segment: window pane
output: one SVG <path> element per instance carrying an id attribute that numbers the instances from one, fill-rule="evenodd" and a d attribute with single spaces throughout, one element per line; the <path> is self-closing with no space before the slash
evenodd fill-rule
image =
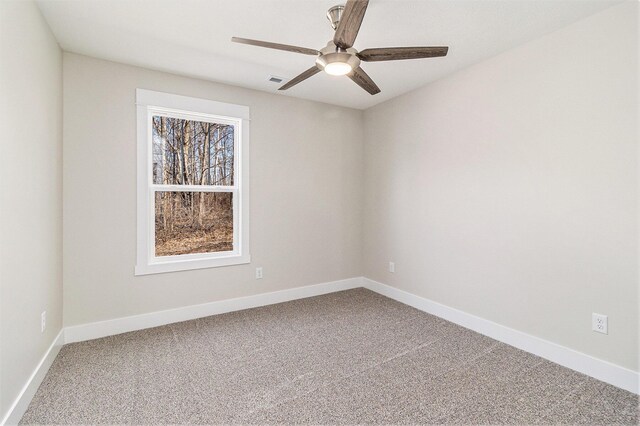
<path id="1" fill-rule="evenodd" d="M 213 123 L 160 116 L 152 116 L 153 172 L 153 184 L 190 185 L 233 185 L 234 157 L 234 125 Z"/>
<path id="2" fill-rule="evenodd" d="M 207 253 L 229 251 L 233 250 L 233 194 L 229 192 L 155 192 L 155 250 L 156 256 L 165 256 L 198 253 Z"/>

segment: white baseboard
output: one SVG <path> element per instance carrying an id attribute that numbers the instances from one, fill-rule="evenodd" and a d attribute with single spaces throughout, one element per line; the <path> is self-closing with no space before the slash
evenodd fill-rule
<path id="1" fill-rule="evenodd" d="M 615 386 L 637 394 L 640 394 L 640 374 L 636 372 L 614 364 L 557 344 L 467 313 L 364 277 L 362 281 L 364 287 L 383 295 L 420 310 L 434 315 L 502 342 L 546 359 L 558 364 Z"/>
<path id="2" fill-rule="evenodd" d="M 362 287 L 362 277 L 347 279 L 272 292 L 225 300 L 132 316 L 68 327 L 65 328 L 64 337 L 65 343 L 70 343 L 88 340 L 133 331 L 219 314 L 294 300 L 345 290 Z"/>
<path id="3" fill-rule="evenodd" d="M 26 411 L 32 399 L 61 348 L 64 343 L 64 334 L 62 329 L 56 337 L 34 370 L 5 416 L 0 423 L 2 425 L 17 425 L 20 420 Z"/>

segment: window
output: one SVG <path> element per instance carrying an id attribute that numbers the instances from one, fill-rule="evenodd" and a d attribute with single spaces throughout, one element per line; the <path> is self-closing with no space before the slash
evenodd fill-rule
<path id="1" fill-rule="evenodd" d="M 138 89 L 136 94 L 138 131 L 138 215 L 136 275 L 157 273 L 249 263 L 248 183 L 249 107 Z"/>

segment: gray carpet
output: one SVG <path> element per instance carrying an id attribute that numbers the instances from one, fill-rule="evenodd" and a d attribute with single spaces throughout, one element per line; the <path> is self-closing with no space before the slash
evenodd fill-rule
<path id="1" fill-rule="evenodd" d="M 111 424 L 122 423 L 137 424 L 180 423 L 203 424 L 360 424 L 365 423 L 408 424 L 534 424 L 539 423 L 638 424 L 638 400 L 637 396 L 363 289 L 358 289 L 238 312 L 231 313 L 64 346 L 21 421 L 25 424 Z"/>

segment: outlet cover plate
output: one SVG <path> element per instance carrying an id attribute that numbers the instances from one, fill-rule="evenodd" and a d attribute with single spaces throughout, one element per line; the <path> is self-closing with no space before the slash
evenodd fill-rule
<path id="1" fill-rule="evenodd" d="M 608 334 L 608 317 L 605 315 L 594 313 L 592 313 L 592 330 L 604 334 Z"/>

